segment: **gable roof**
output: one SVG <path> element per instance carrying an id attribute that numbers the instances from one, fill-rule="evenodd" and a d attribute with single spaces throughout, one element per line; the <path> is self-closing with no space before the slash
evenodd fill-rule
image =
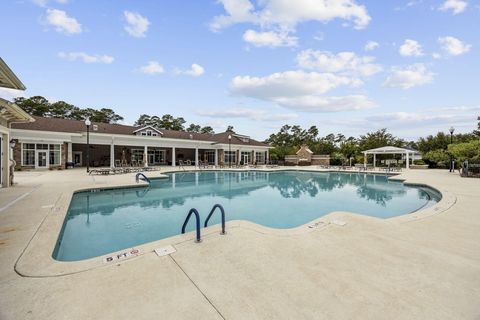
<path id="1" fill-rule="evenodd" d="M 135 133 L 136 133 L 140 131 L 146 130 L 148 129 L 153 130 L 162 135 L 163 135 L 163 132 L 162 132 L 154 127 L 150 125 L 146 125 L 148 126 L 140 127 L 136 130 L 132 132 Z"/>
<path id="2" fill-rule="evenodd" d="M 23 84 L 8 66 L 0 57 L 0 87 L 2 87 L 20 90 L 25 90 L 26 88 Z"/>
<path id="3" fill-rule="evenodd" d="M 211 140 L 218 144 L 228 144 L 230 143 L 236 145 L 262 146 L 267 147 L 268 145 L 266 144 L 253 139 L 247 136 L 241 135 L 231 132 L 225 131 L 227 132 L 218 133 L 213 135 Z M 241 137 L 248 138 L 248 141 L 243 141 L 245 140 Z M 229 136 L 231 136 L 231 140 L 228 139 Z"/>
<path id="4" fill-rule="evenodd" d="M 70 133 L 79 133 L 86 132 L 86 126 L 84 121 L 56 118 L 47 118 L 34 116 L 35 122 L 29 123 L 13 123 L 11 128 L 16 129 Z M 241 138 L 237 137 L 230 132 L 226 132 L 215 134 L 208 134 L 171 130 L 151 128 L 163 134 L 157 138 L 165 138 L 191 140 L 204 141 L 208 141 L 213 143 L 228 144 L 228 135 L 232 135 L 231 143 L 237 145 L 241 145 L 262 146 L 267 147 L 268 145 L 250 138 L 248 142 L 244 142 Z M 138 127 L 126 125 L 92 122 L 91 128 L 96 125 L 97 130 L 91 130 L 92 133 L 114 134 L 127 135 L 133 135 L 137 132 L 147 127 Z"/>
<path id="5" fill-rule="evenodd" d="M 392 154 L 399 153 L 397 154 L 410 153 L 416 153 L 420 154 L 419 150 L 415 150 L 410 148 L 401 148 L 393 146 L 386 146 L 382 147 L 372 149 L 362 151 L 368 154 L 374 154 L 372 153 L 381 154 L 383 153 L 388 154 Z"/>
<path id="6" fill-rule="evenodd" d="M 310 150 L 308 146 L 305 145 L 301 147 L 296 153 L 297 155 L 303 150 L 307 151 L 309 154 L 313 154 L 313 151 Z"/>

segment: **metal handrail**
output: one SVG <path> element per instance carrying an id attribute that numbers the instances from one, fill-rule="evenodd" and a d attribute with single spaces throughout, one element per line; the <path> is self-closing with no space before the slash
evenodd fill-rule
<path id="1" fill-rule="evenodd" d="M 204 223 L 204 227 L 207 227 L 208 222 L 210 219 L 212 215 L 217 208 L 220 209 L 221 213 L 221 220 L 222 230 L 221 234 L 223 235 L 226 233 L 225 230 L 225 212 L 223 206 L 222 206 L 219 204 L 215 204 L 212 208 Z"/>
<path id="2" fill-rule="evenodd" d="M 151 183 L 150 179 L 146 177 L 143 173 L 140 172 L 136 174 L 135 179 L 138 184 L 139 180 L 141 175 L 144 178 L 142 179 L 146 181 L 150 184 Z"/>
<path id="3" fill-rule="evenodd" d="M 193 212 L 194 215 L 195 213 L 196 221 L 196 241 L 194 241 L 198 243 L 201 242 L 200 225 L 200 216 L 198 212 L 195 208 L 191 208 L 189 212 L 182 227 L 182 232 L 180 233 L 184 234 L 186 226 Z"/>

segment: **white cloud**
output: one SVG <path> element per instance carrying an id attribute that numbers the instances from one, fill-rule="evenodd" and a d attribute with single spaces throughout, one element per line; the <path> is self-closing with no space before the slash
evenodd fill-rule
<path id="1" fill-rule="evenodd" d="M 413 87 L 418 86 L 424 85 L 432 82 L 434 77 L 433 73 L 429 71 L 425 65 L 420 63 L 418 64 L 414 64 L 403 68 L 393 67 L 390 77 L 389 75 L 383 85 L 386 87 L 408 89 Z"/>
<path id="2" fill-rule="evenodd" d="M 293 119 L 298 118 L 298 115 L 293 113 L 285 114 L 273 114 L 263 110 L 259 110 L 246 108 L 227 108 L 229 109 L 215 110 L 201 110 L 197 112 L 198 115 L 210 117 L 215 118 L 244 118 L 256 121 L 284 121 Z"/>
<path id="3" fill-rule="evenodd" d="M 153 75 L 158 74 L 164 73 L 164 67 L 156 61 L 149 61 L 148 64 L 139 68 L 139 71 L 145 74 Z"/>
<path id="4" fill-rule="evenodd" d="M 401 127 L 416 127 L 420 125 L 423 126 L 443 126 L 446 128 L 453 125 L 457 125 L 461 126 L 467 124 L 474 126 L 476 118 L 476 114 L 469 112 L 455 110 L 455 112 L 450 112 L 444 108 L 433 108 L 435 109 L 421 110 L 417 112 L 399 112 L 380 114 L 364 118 L 371 124 L 376 126 Z M 477 106 L 474 110 L 480 110 Z M 473 108 L 467 108 L 470 110 Z"/>
<path id="5" fill-rule="evenodd" d="M 456 38 L 451 36 L 447 36 L 445 37 L 439 37 L 438 41 L 442 47 L 443 50 L 449 55 L 458 56 L 456 55 L 461 55 L 466 53 L 471 49 L 471 45 L 467 44 Z"/>
<path id="6" fill-rule="evenodd" d="M 259 99 L 266 100 L 283 97 L 291 97 L 315 94 L 321 94 L 339 86 L 346 85 L 359 85 L 361 81 L 349 77 L 339 76 L 329 73 L 324 73 L 297 71 L 285 71 L 287 72 L 275 73 L 265 77 L 237 76 L 232 80 L 231 88 L 233 93 Z"/>
<path id="7" fill-rule="evenodd" d="M 66 60 L 73 61 L 80 60 L 86 63 L 96 63 L 111 64 L 114 60 L 115 59 L 111 56 L 105 55 L 90 55 L 86 53 L 82 52 L 71 52 L 67 53 L 63 52 L 59 52 L 58 55 L 61 58 Z"/>
<path id="8" fill-rule="evenodd" d="M 280 47 L 285 46 L 289 47 L 293 46 L 297 46 L 298 38 L 296 37 L 290 36 L 285 32 L 275 32 L 273 31 L 259 32 L 250 29 L 245 32 L 243 36 L 243 40 L 257 47 Z"/>
<path id="9" fill-rule="evenodd" d="M 446 0 L 439 8 L 439 10 L 445 11 L 452 10 L 453 15 L 461 13 L 465 10 L 468 5 L 469 4 L 465 1 L 459 0 Z"/>
<path id="10" fill-rule="evenodd" d="M 195 77 L 201 76 L 201 75 L 205 73 L 205 69 L 202 66 L 195 63 L 193 64 L 192 64 L 190 69 L 186 70 L 176 69 L 174 71 L 175 74 L 180 74 L 189 75 Z"/>
<path id="11" fill-rule="evenodd" d="M 17 97 L 26 97 L 25 91 L 7 88 L 0 87 L 0 97 L 6 100 L 8 100 L 10 101 Z"/>
<path id="12" fill-rule="evenodd" d="M 409 39 L 406 39 L 403 45 L 400 46 L 399 51 L 400 55 L 405 56 L 422 56 L 423 54 L 422 47 L 417 41 Z"/>
<path id="13" fill-rule="evenodd" d="M 335 97 L 330 97 L 310 95 L 309 96 L 305 96 L 289 98 L 279 98 L 274 100 L 281 106 L 291 109 L 307 112 L 335 112 L 357 110 L 366 109 L 375 107 L 375 103 L 366 96 L 362 95 L 354 95 Z"/>
<path id="14" fill-rule="evenodd" d="M 337 54 L 333 54 L 327 51 L 317 51 L 310 49 L 300 52 L 297 56 L 297 63 L 301 68 L 326 72 L 350 74 L 357 76 L 367 77 L 379 72 L 383 69 L 381 66 L 373 63 L 376 58 L 367 56 L 361 57 L 357 56 L 354 52 L 341 52 Z"/>
<path id="15" fill-rule="evenodd" d="M 47 9 L 46 23 L 54 27 L 56 31 L 62 33 L 70 35 L 71 34 L 78 34 L 82 32 L 82 27 L 80 23 L 74 18 L 67 15 L 65 11 L 54 9 Z"/>
<path id="16" fill-rule="evenodd" d="M 144 37 L 146 36 L 146 32 L 147 32 L 150 24 L 149 20 L 138 13 L 134 12 L 126 11 L 124 11 L 124 17 L 127 23 L 128 24 L 124 26 L 124 28 L 131 36 L 139 38 Z"/>
<path id="17" fill-rule="evenodd" d="M 337 18 L 352 21 L 358 30 L 367 26 L 371 19 L 365 7 L 357 4 L 354 0 L 338 0 L 334 1 L 326 0 L 299 0 L 295 1 L 277 0 L 260 0 L 256 1 L 257 7 L 249 0 L 219 0 L 219 3 L 223 4 L 226 14 L 214 17 L 210 25 L 212 30 L 217 31 L 225 27 L 238 23 L 252 23 L 266 27 L 277 28 L 283 30 L 294 30 L 298 23 L 309 21 L 317 21 L 325 23 Z"/>
<path id="18" fill-rule="evenodd" d="M 365 96 L 361 95 L 356 95 L 336 97 L 326 97 L 321 95 L 335 88 L 342 86 L 357 86 L 362 82 L 355 78 L 342 76 L 329 73 L 324 73 L 297 71 L 287 71 L 285 72 L 277 73 L 264 77 L 236 76 L 232 81 L 231 89 L 234 94 L 271 102 L 288 109 L 297 110 L 307 112 L 331 112 L 355 110 L 373 107 L 374 103 Z"/>
<path id="19" fill-rule="evenodd" d="M 364 50 L 366 51 L 370 51 L 374 50 L 379 47 L 379 43 L 374 41 L 368 41 L 365 45 Z"/>

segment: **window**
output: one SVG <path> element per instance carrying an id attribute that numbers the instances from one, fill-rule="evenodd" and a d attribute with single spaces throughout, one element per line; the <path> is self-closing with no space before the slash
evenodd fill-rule
<path id="1" fill-rule="evenodd" d="M 265 163 L 265 153 L 263 152 L 257 152 L 255 153 L 256 159 L 256 163 Z"/>
<path id="2" fill-rule="evenodd" d="M 147 130 L 146 133 L 147 136 L 152 136 L 152 131 L 151 130 Z"/>
<path id="3" fill-rule="evenodd" d="M 209 151 L 205 151 L 205 156 L 208 163 L 214 163 L 215 161 L 215 151 L 207 150 Z"/>
<path id="4" fill-rule="evenodd" d="M 225 164 L 232 163 L 236 163 L 236 151 L 225 151 L 224 161 L 225 159 Z"/>
<path id="5" fill-rule="evenodd" d="M 158 133 L 154 132 L 153 131 L 152 136 L 157 136 L 157 134 Z"/>
<path id="6" fill-rule="evenodd" d="M 22 166 L 35 166 L 36 151 L 38 150 L 46 152 L 48 155 L 48 161 L 49 165 L 61 165 L 61 144 L 36 144 L 22 143 Z"/>
<path id="7" fill-rule="evenodd" d="M 49 147 L 49 164 L 52 165 L 60 165 L 61 163 L 61 158 L 60 153 L 61 155 L 60 145 L 58 144 L 50 144 Z"/>
<path id="8" fill-rule="evenodd" d="M 140 133 L 142 137 L 143 136 L 146 136 L 148 134 L 144 131 Z"/>
<path id="9" fill-rule="evenodd" d="M 35 144 L 29 144 L 23 143 L 22 146 L 22 165 L 25 166 L 34 166 L 35 164 Z"/>
<path id="10" fill-rule="evenodd" d="M 153 150 L 148 150 L 148 164 L 156 165 L 159 164 L 165 164 L 166 162 L 166 150 L 161 150 L 155 149 Z"/>
<path id="11" fill-rule="evenodd" d="M 246 164 L 250 163 L 251 158 L 250 160 L 251 153 L 249 152 L 243 152 L 242 150 L 240 157 L 241 163 Z"/>
<path id="12" fill-rule="evenodd" d="M 144 150 L 142 149 L 132 149 L 132 160 L 141 161 L 141 160 L 143 161 L 144 154 Z"/>

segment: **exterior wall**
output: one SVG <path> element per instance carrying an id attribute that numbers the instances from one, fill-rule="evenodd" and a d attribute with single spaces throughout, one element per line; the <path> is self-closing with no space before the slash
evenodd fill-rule
<path id="1" fill-rule="evenodd" d="M 328 155 L 315 155 L 311 157 L 313 158 L 312 159 L 311 164 L 314 165 L 330 165 L 330 156 Z"/>
<path id="2" fill-rule="evenodd" d="M 17 139 L 16 142 L 15 146 L 13 150 L 13 159 L 14 159 L 16 163 L 15 170 L 29 169 L 33 169 L 36 167 L 32 166 L 22 166 L 21 158 L 22 160 L 21 151 L 21 141 L 20 143 Z"/>
<path id="3" fill-rule="evenodd" d="M 303 148 L 298 151 L 297 156 L 299 162 L 309 162 L 309 164 L 312 160 L 312 154 L 305 149 Z"/>
<path id="4" fill-rule="evenodd" d="M 220 149 L 219 151 L 218 149 L 218 164 L 221 165 L 225 165 L 224 157 L 225 153 L 225 150 L 224 149 Z"/>
<path id="5" fill-rule="evenodd" d="M 1 126 L 0 129 L 0 135 L 2 138 L 3 144 L 2 142 L 1 159 L 2 169 L 0 174 L 2 175 L 1 180 L 1 187 L 8 187 L 10 184 L 10 151 L 11 153 L 9 139 L 8 128 Z"/>
<path id="6" fill-rule="evenodd" d="M 35 169 L 34 165 L 30 166 L 26 166 L 22 165 L 22 142 L 15 139 L 16 143 L 16 144 L 13 150 L 13 159 L 14 159 L 16 163 L 15 170 L 26 170 Z M 56 169 L 57 168 L 65 168 L 67 160 L 68 154 L 67 155 L 68 148 L 67 143 L 48 143 L 51 144 L 60 144 L 60 165 L 48 165 L 48 168 Z M 43 142 L 39 142 L 37 143 L 41 143 Z"/>
<path id="7" fill-rule="evenodd" d="M 285 157 L 285 165 L 297 165 L 298 163 L 298 157 L 295 155 L 288 155 L 286 156 Z"/>

